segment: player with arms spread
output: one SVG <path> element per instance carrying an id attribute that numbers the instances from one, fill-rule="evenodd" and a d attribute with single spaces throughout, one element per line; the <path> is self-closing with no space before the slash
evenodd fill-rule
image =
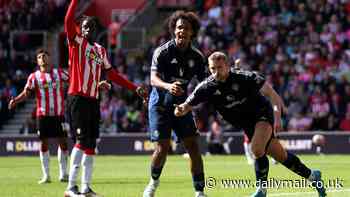
<path id="1" fill-rule="evenodd" d="M 76 133 L 76 143 L 72 151 L 71 156 L 69 179 L 67 189 L 64 193 L 66 197 L 79 195 L 80 193 L 84 196 L 97 196 L 90 186 L 92 176 L 94 151 L 96 146 L 96 140 L 99 136 L 99 117 L 98 86 L 101 76 L 101 70 L 107 71 L 107 78 L 111 81 L 137 93 L 140 96 L 147 100 L 147 93 L 142 87 L 138 87 L 120 75 L 111 65 L 108 61 L 105 48 L 94 41 L 96 29 L 96 21 L 91 17 L 86 16 L 81 18 L 80 25 L 80 34 L 76 31 L 75 14 L 77 8 L 78 0 L 72 0 L 69 6 L 65 19 L 65 30 L 68 39 L 69 55 L 69 63 L 70 83 L 68 92 L 70 101 L 70 114 L 72 127 L 72 131 Z M 76 181 L 80 166 L 82 164 L 82 171 L 81 190 L 79 191 Z"/>
<path id="2" fill-rule="evenodd" d="M 63 130 L 62 125 L 64 118 L 64 90 L 63 83 L 69 80 L 68 74 L 59 68 L 53 68 L 50 63 L 49 54 L 45 49 L 38 49 L 36 53 L 36 57 L 39 68 L 38 70 L 30 74 L 24 89 L 16 98 L 10 100 L 9 105 L 9 109 L 14 109 L 17 104 L 25 100 L 33 91 L 36 96 L 36 111 L 38 134 L 41 142 L 40 153 L 40 157 L 43 175 L 42 179 L 37 183 L 42 184 L 51 182 L 49 170 L 49 160 L 50 158 L 48 146 L 48 138 L 58 138 L 59 145 L 58 150 L 59 172 L 59 181 L 64 182 L 68 181 L 67 166 L 67 157 L 68 153 L 67 140 L 67 133 Z"/>
<path id="3" fill-rule="evenodd" d="M 174 112 L 176 116 L 183 116 L 190 112 L 193 106 L 206 101 L 214 105 L 215 109 L 222 115 L 224 119 L 236 127 L 242 128 L 251 141 L 252 151 L 256 159 L 255 164 L 255 170 L 257 182 L 257 191 L 251 196 L 256 197 L 265 197 L 267 192 L 263 185 L 267 181 L 269 166 L 269 162 L 266 156 L 267 153 L 286 167 L 302 177 L 311 181 L 316 188 L 320 197 L 326 196 L 325 188 L 316 182 L 322 182 L 320 171 L 310 169 L 303 164 L 297 156 L 286 151 L 275 136 L 274 132 L 281 130 L 281 112 L 283 103 L 278 95 L 262 76 L 254 72 L 239 70 L 231 70 L 229 65 L 227 56 L 221 52 L 215 52 L 208 57 L 209 69 L 211 76 L 199 84 L 191 95 L 187 98 L 185 102 L 177 106 Z"/>
<path id="4" fill-rule="evenodd" d="M 200 26 L 198 18 L 194 13 L 190 12 L 179 11 L 171 14 L 168 25 L 170 30 L 175 38 L 158 47 L 154 52 L 152 61 L 151 72 L 151 82 L 152 90 L 149 102 L 149 126 L 151 136 L 151 140 L 156 142 L 151 164 L 151 179 L 143 194 L 144 197 L 153 197 L 159 184 L 159 179 L 166 160 L 170 145 L 171 133 L 172 129 L 183 143 L 190 156 L 190 165 L 195 192 L 197 197 L 204 196 L 203 190 L 204 188 L 204 178 L 203 163 L 197 141 L 197 133 L 192 114 L 189 114 L 183 117 L 175 117 L 173 113 L 174 108 L 174 104 L 179 104 L 185 101 L 187 94 L 187 86 L 192 78 L 196 75 L 199 80 L 205 79 L 205 60 L 201 52 L 192 45 L 192 41 L 196 36 Z"/>

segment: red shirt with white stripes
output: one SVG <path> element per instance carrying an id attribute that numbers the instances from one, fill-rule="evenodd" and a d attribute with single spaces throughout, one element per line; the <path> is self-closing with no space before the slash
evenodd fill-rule
<path id="1" fill-rule="evenodd" d="M 49 72 L 42 72 L 39 70 L 29 75 L 25 88 L 36 92 L 36 113 L 37 117 L 48 116 L 64 116 L 64 92 L 63 83 L 69 80 L 68 74 L 61 69 L 54 68 Z"/>
<path id="2" fill-rule="evenodd" d="M 107 58 L 106 51 L 104 47 L 96 43 L 89 43 L 86 38 L 82 37 L 77 31 L 77 27 L 75 23 L 75 15 L 79 1 L 77 0 L 71 0 L 71 2 L 66 13 L 64 25 L 65 25 L 65 31 L 67 35 L 69 48 L 69 68 L 70 82 L 68 94 L 73 95 L 77 95 L 97 99 L 98 95 L 98 83 L 100 82 L 101 70 L 104 69 L 107 71 L 107 78 L 111 80 L 115 83 L 134 91 L 137 89 L 137 86 L 123 77 L 114 69 L 112 67 Z"/>
<path id="3" fill-rule="evenodd" d="M 76 35 L 73 40 L 68 40 L 69 48 L 69 72 L 71 77 L 69 89 L 67 94 L 74 95 L 79 95 L 88 97 L 93 98 L 97 98 L 99 94 L 98 93 L 98 84 L 100 80 L 101 74 L 101 69 L 108 69 L 112 68 L 112 67 L 107 58 L 106 52 L 105 48 L 100 45 L 96 43 L 90 44 L 86 39 L 79 35 Z"/>

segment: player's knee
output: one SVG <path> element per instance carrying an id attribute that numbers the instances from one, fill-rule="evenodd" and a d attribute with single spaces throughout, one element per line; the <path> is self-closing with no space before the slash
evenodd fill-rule
<path id="1" fill-rule="evenodd" d="M 258 158 L 263 156 L 264 154 L 265 156 L 265 152 L 264 148 L 259 147 L 255 146 L 253 146 L 252 145 L 251 150 L 255 158 Z"/>
<path id="2" fill-rule="evenodd" d="M 43 139 L 45 140 L 41 140 L 40 151 L 44 152 L 48 151 L 48 143 L 47 139 Z"/>
<path id="3" fill-rule="evenodd" d="M 168 153 L 168 152 L 170 148 L 170 144 L 164 143 L 158 143 L 158 144 L 155 149 L 155 154 L 157 155 L 162 155 L 160 156 L 165 155 Z"/>

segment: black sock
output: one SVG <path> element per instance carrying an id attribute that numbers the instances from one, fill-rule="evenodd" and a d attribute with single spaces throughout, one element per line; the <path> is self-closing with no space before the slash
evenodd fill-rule
<path id="1" fill-rule="evenodd" d="M 257 158 L 255 162 L 255 171 L 256 175 L 257 187 L 260 187 L 262 183 L 263 184 L 265 185 L 267 184 L 266 182 L 268 177 L 269 165 L 269 161 L 266 155 L 263 156 L 258 158 Z"/>
<path id="2" fill-rule="evenodd" d="M 153 166 L 151 166 L 151 176 L 153 180 L 158 180 L 161 174 L 163 167 L 162 165 L 161 167 L 157 168 Z"/>
<path id="3" fill-rule="evenodd" d="M 195 191 L 202 191 L 203 193 L 204 189 L 205 182 L 204 179 L 204 173 L 198 173 L 200 174 L 196 174 L 192 175 L 193 185 L 195 189 Z"/>
<path id="4" fill-rule="evenodd" d="M 299 175 L 307 179 L 308 179 L 311 173 L 311 170 L 303 164 L 297 156 L 291 153 L 287 152 L 287 158 L 282 164 L 289 169 Z"/>

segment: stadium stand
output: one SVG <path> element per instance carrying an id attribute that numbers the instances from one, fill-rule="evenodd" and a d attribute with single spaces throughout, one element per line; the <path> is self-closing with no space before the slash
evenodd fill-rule
<path id="1" fill-rule="evenodd" d="M 197 42 L 201 50 L 206 56 L 215 50 L 225 51 L 229 56 L 232 62 L 240 57 L 242 68 L 254 70 L 264 73 L 275 89 L 283 98 L 288 108 L 288 112 L 284 117 L 284 125 L 286 130 L 300 131 L 311 130 L 349 130 L 350 98 L 350 52 L 349 48 L 350 32 L 350 2 L 343 0 L 321 1 L 285 1 L 257 0 L 248 1 L 214 0 L 207 1 L 193 0 L 191 6 L 186 7 L 199 13 L 201 17 L 201 28 Z M 47 31 L 50 35 L 58 32 L 63 23 L 63 18 L 67 4 L 65 0 L 25 1 L 1 1 L 0 8 L 1 39 L 0 52 L 0 66 L 1 124 L 14 115 L 6 109 L 8 98 L 19 92 L 29 74 L 35 67 L 34 61 L 29 53 L 19 56 L 11 49 L 10 36 L 12 31 L 25 31 L 42 30 Z M 107 133 L 126 132 L 143 132 L 147 131 L 146 111 L 139 102 L 134 102 L 134 96 L 114 86 L 112 91 L 101 95 L 102 130 Z M 149 67 L 153 50 L 170 36 L 166 28 L 162 28 L 160 24 L 165 21 L 163 16 L 152 23 L 157 25 L 146 29 L 147 39 L 136 55 L 130 55 L 129 51 L 117 47 L 109 52 L 113 58 L 113 64 L 117 66 L 119 71 L 135 82 L 149 82 Z M 137 20 L 146 20 L 148 15 L 142 14 L 148 10 L 139 8 L 143 1 L 135 7 L 141 11 L 133 17 L 131 24 L 137 24 Z M 199 116 L 197 122 L 203 132 L 207 130 L 207 122 L 213 117 Z M 169 6 L 165 5 L 166 1 L 158 1 L 159 12 L 169 12 Z M 197 110 L 202 114 L 211 114 L 210 108 L 204 107 Z M 108 20 L 102 19 L 105 31 L 113 16 L 108 16 Z M 108 42 L 107 34 L 101 38 L 108 47 L 114 44 Z M 120 28 L 119 33 L 126 27 L 131 28 L 127 22 Z M 47 17 L 49 13 L 55 13 L 56 17 Z M 49 36 L 49 45 L 55 37 Z M 42 9 L 43 5 L 50 9 Z M 225 130 L 233 129 L 225 126 Z M 23 36 L 23 40 L 28 38 Z M 158 30 L 155 34 L 154 29 Z"/>

